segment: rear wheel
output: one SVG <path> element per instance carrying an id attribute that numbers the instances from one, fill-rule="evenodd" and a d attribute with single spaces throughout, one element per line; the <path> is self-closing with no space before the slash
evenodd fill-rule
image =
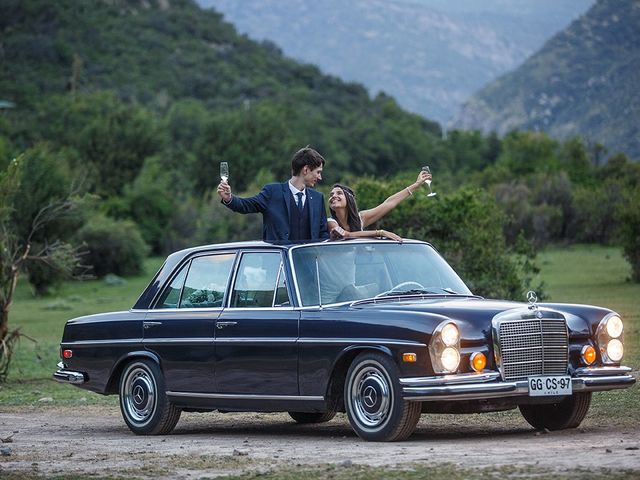
<path id="1" fill-rule="evenodd" d="M 133 361 L 127 365 L 120 379 L 119 390 L 121 411 L 124 419 L 129 428 L 136 434 L 147 435 L 167 434 L 171 432 L 180 418 L 181 410 L 172 404 L 166 395 L 163 375 L 158 365 L 150 360 L 142 359 Z"/>
<path id="2" fill-rule="evenodd" d="M 373 441 L 397 441 L 406 439 L 412 434 L 420 417 L 422 403 L 403 400 L 398 378 L 397 366 L 388 356 L 378 353 L 371 353 L 367 352 L 360 355 L 354 360 L 349 369 L 345 385 L 344 400 L 347 414 L 351 425 L 355 432 L 363 439 Z"/>
<path id="3" fill-rule="evenodd" d="M 583 392 L 574 394 L 557 403 L 552 404 L 532 405 L 520 405 L 519 408 L 524 418 L 530 425 L 539 430 L 545 429 L 552 430 L 559 430 L 578 427 L 586 415 L 590 406 L 591 398 L 591 392 Z"/>
<path id="4" fill-rule="evenodd" d="M 293 419 L 298 423 L 304 424 L 313 423 L 322 423 L 327 422 L 334 418 L 336 414 L 336 410 L 330 410 L 325 412 L 317 412 L 313 413 L 305 412 L 288 412 L 292 419 Z"/>

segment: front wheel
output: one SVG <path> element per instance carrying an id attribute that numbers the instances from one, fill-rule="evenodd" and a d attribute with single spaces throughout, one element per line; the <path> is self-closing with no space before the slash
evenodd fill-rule
<path id="1" fill-rule="evenodd" d="M 398 379 L 398 370 L 392 359 L 384 354 L 367 352 L 359 355 L 350 366 L 345 384 L 344 399 L 347 414 L 351 425 L 355 432 L 363 439 L 373 441 L 397 441 L 406 439 L 412 434 L 420 417 L 421 407 L 420 402 L 410 402 L 403 399 Z"/>
<path id="2" fill-rule="evenodd" d="M 120 379 L 119 390 L 121 412 L 126 423 L 133 432 L 140 435 L 151 435 L 166 434 L 171 432 L 180 418 L 181 410 L 171 403 L 166 396 L 163 376 L 157 363 L 144 359 L 133 361 L 127 365 Z"/>
<path id="3" fill-rule="evenodd" d="M 586 415 L 590 406 L 591 398 L 591 392 L 583 392 L 574 394 L 557 403 L 552 404 L 532 405 L 520 405 L 519 408 L 521 413 L 527 422 L 536 429 L 559 430 L 578 427 Z"/>

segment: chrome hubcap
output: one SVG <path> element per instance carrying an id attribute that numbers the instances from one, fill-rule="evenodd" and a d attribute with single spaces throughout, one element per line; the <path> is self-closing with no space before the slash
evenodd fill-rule
<path id="1" fill-rule="evenodd" d="M 350 402 L 354 416 L 359 423 L 365 428 L 374 429 L 382 426 L 388 418 L 392 407 L 393 397 L 389 381 L 383 370 L 373 365 L 367 365 L 358 371 L 352 382 L 350 392 Z"/>
<path id="2" fill-rule="evenodd" d="M 156 401 L 156 391 L 155 382 L 152 376 L 148 370 L 141 366 L 137 366 L 129 372 L 125 380 L 123 391 L 124 396 L 123 401 L 128 417 L 135 423 L 143 424 L 148 421 L 155 409 Z"/>

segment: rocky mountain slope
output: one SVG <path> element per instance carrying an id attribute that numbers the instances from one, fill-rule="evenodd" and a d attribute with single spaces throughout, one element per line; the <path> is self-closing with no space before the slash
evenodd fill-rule
<path id="1" fill-rule="evenodd" d="M 445 124 L 469 97 L 484 85 L 520 64 L 550 37 L 587 9 L 594 0 L 482 0 L 461 0 L 453 2 L 442 0 L 298 0 L 198 0 L 201 5 L 214 7 L 241 31 L 258 40 L 267 39 L 277 44 L 285 54 L 306 62 L 317 64 L 325 71 L 347 80 L 361 82 L 373 93 L 383 91 L 395 97 L 404 108 Z"/>
<path id="2" fill-rule="evenodd" d="M 604 144 L 611 152 L 622 151 L 634 159 L 640 158 L 640 27 L 640 0 L 599 0 L 587 13 L 554 37 L 520 67 L 484 88 L 467 102 L 455 120 L 455 126 L 462 128 L 476 128 L 485 131 L 496 131 L 501 134 L 513 129 L 527 129 L 544 131 L 558 138 L 581 136 L 591 142 Z"/>

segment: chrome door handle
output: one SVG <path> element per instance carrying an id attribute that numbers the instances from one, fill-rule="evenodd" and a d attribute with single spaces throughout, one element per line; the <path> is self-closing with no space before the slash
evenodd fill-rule
<path id="1" fill-rule="evenodd" d="M 222 329 L 228 326 L 233 326 L 237 325 L 237 322 L 235 321 L 221 321 L 216 323 L 216 327 L 219 329 Z"/>
<path id="2" fill-rule="evenodd" d="M 154 321 L 144 321 L 143 323 L 143 327 L 144 329 L 148 329 L 154 326 L 161 325 L 162 325 L 162 322 Z"/>

